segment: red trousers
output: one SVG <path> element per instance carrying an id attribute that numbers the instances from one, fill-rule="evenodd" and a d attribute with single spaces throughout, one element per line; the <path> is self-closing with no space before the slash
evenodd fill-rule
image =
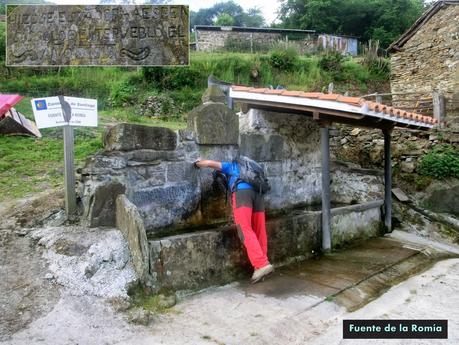
<path id="1" fill-rule="evenodd" d="M 238 190 L 232 194 L 232 206 L 235 224 L 236 224 L 239 236 L 247 251 L 248 257 L 251 264 L 256 269 L 266 266 L 269 262 L 267 256 L 267 238 L 265 222 L 265 215 L 263 199 L 262 195 L 252 190 L 246 189 Z"/>

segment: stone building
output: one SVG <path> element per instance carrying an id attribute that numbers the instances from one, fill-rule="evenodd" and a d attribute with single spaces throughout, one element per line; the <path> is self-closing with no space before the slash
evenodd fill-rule
<path id="1" fill-rule="evenodd" d="M 214 51 L 219 50 L 248 51 L 252 52 L 268 50 L 280 42 L 288 42 L 288 45 L 296 47 L 301 53 L 310 52 L 320 49 L 329 50 L 335 50 L 347 54 L 356 55 L 358 43 L 357 38 L 348 36 L 341 36 L 322 34 L 316 34 L 314 30 L 281 29 L 275 28 L 261 28 L 210 26 L 199 25 L 194 27 L 196 35 L 195 49 L 199 51 Z"/>
<path id="2" fill-rule="evenodd" d="M 393 94 L 410 92 L 417 93 L 425 97 L 432 96 L 433 92 L 438 92 L 445 97 L 446 105 L 446 121 L 454 123 L 459 121 L 458 105 L 459 97 L 459 0 L 443 0 L 437 2 L 416 21 L 412 27 L 388 48 L 391 53 L 391 90 Z"/>

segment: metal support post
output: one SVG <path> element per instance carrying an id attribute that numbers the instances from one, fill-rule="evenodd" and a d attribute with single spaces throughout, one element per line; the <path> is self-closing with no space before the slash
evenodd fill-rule
<path id="1" fill-rule="evenodd" d="M 329 140 L 329 128 L 325 126 L 320 128 L 321 136 L 321 143 L 322 165 L 322 249 L 325 253 L 331 250 L 331 231 L 330 227 L 331 211 L 330 184 L 330 163 Z"/>
<path id="2" fill-rule="evenodd" d="M 74 131 L 73 127 L 67 125 L 63 127 L 64 150 L 65 176 L 65 206 L 68 219 L 76 213 L 76 201 L 75 184 L 74 161 Z"/>
<path id="3" fill-rule="evenodd" d="M 386 232 L 392 232 L 392 224 L 391 220 L 392 216 L 392 198 L 391 194 L 392 186 L 392 179 L 391 156 L 391 130 L 383 130 L 384 136 L 384 175 L 385 179 L 384 183 L 385 189 L 385 201 L 384 205 L 385 211 L 385 218 L 384 223 Z"/>

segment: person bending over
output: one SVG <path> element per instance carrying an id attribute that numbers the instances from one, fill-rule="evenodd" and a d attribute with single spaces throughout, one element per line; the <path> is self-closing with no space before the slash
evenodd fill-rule
<path id="1" fill-rule="evenodd" d="M 267 238 L 265 222 L 265 215 L 263 195 L 255 191 L 253 187 L 248 183 L 239 179 L 239 166 L 236 161 L 230 162 L 198 159 L 194 165 L 199 168 L 208 167 L 219 171 L 226 175 L 228 183 L 228 190 L 232 191 L 231 200 L 234 219 L 239 235 L 246 249 L 249 260 L 254 269 L 253 275 L 251 279 L 252 283 L 255 283 L 273 272 L 274 268 L 270 263 L 267 256 Z"/>

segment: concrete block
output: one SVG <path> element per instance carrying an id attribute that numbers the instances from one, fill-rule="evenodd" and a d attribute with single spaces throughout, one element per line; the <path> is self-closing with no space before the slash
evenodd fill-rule
<path id="1" fill-rule="evenodd" d="M 89 220 L 89 227 L 106 226 L 115 226 L 116 220 L 115 215 L 116 201 L 117 195 L 125 193 L 125 186 L 119 182 L 113 181 L 105 181 L 96 186 L 90 197 L 87 217 Z"/>
<path id="2" fill-rule="evenodd" d="M 164 150 L 174 150 L 177 145 L 177 136 L 175 132 L 167 128 L 161 127 L 154 127 L 142 125 L 122 123 L 109 128 L 104 135 L 104 146 L 107 151 L 127 151 L 143 149 Z"/>
<path id="3" fill-rule="evenodd" d="M 140 281 L 141 282 L 148 285 L 149 265 L 149 248 L 145 229 L 142 218 L 134 204 L 133 205 L 123 193 L 116 198 L 116 226 L 123 234 L 128 244 L 134 269 Z"/>
<path id="4" fill-rule="evenodd" d="M 239 129 L 239 123 L 238 116 L 230 109 L 221 103 L 208 102 L 192 110 L 188 115 L 188 127 L 196 133 L 196 143 L 203 145 L 238 145 Z"/>
<path id="5" fill-rule="evenodd" d="M 192 162 L 176 162 L 166 164 L 166 170 L 167 182 L 176 182 L 189 181 L 196 180 L 197 173 L 197 169 Z"/>
<path id="6" fill-rule="evenodd" d="M 144 223 L 149 234 L 156 235 L 176 229 L 182 228 L 188 225 L 197 224 L 201 217 L 199 207 L 199 203 L 201 196 L 197 185 L 187 182 L 168 184 L 162 186 L 131 191 L 130 199 L 139 209 L 140 213 L 144 219 Z"/>
<path id="7" fill-rule="evenodd" d="M 283 157 L 283 140 L 282 136 L 273 134 L 272 135 L 262 134 L 247 133 L 245 134 L 241 134 L 240 138 L 241 142 L 240 147 L 241 154 L 242 154 L 260 162 L 271 161 L 281 161 Z"/>
<path id="8" fill-rule="evenodd" d="M 206 90 L 202 96 L 202 102 L 203 104 L 208 102 L 225 103 L 226 101 L 226 97 L 222 90 L 216 85 L 210 85 Z"/>

